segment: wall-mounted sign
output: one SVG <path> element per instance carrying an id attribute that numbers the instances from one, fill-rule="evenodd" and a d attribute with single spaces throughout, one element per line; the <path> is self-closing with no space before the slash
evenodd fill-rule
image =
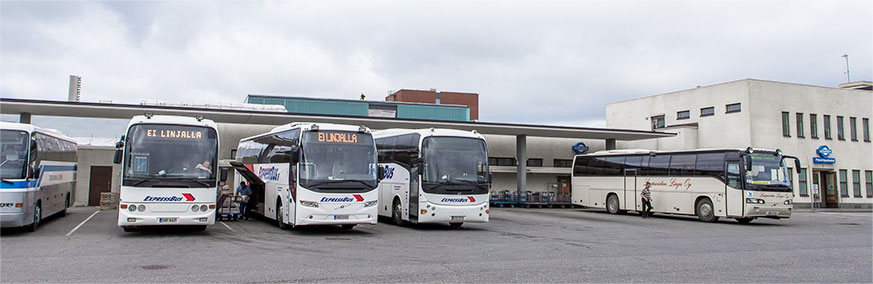
<path id="1" fill-rule="evenodd" d="M 573 146 L 570 148 L 577 154 L 582 154 L 586 153 L 589 149 L 589 147 L 582 142 L 578 142 L 580 143 L 577 143 Z"/>
<path id="2" fill-rule="evenodd" d="M 833 158 L 829 158 L 829 155 L 833 152 L 828 146 L 824 145 L 821 145 L 816 151 L 816 153 L 821 157 L 813 157 L 813 163 L 829 164 L 833 164 L 835 163 L 835 159 Z"/>

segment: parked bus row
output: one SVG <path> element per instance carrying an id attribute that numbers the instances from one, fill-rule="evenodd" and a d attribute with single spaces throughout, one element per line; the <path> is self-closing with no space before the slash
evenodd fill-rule
<path id="1" fill-rule="evenodd" d="M 359 224 L 376 224 L 380 215 L 397 223 L 447 223 L 456 228 L 467 222 L 489 222 L 489 191 L 492 178 L 488 165 L 487 144 L 483 136 L 473 131 L 441 129 L 392 129 L 373 132 L 368 127 L 323 123 L 291 123 L 239 141 L 236 160 L 229 162 L 240 180 L 246 180 L 253 191 L 244 207 L 248 213 L 260 215 L 284 228 L 312 225 L 338 225 L 348 230 Z M 572 203 L 583 207 L 602 208 L 613 214 L 642 210 L 641 191 L 648 189 L 655 213 L 695 215 L 702 221 L 713 222 L 724 216 L 745 224 L 756 218 L 789 218 L 793 207 L 792 192 L 784 159 L 793 159 L 800 170 L 799 161 L 778 151 L 758 150 L 749 148 L 667 152 L 622 150 L 575 156 L 572 170 Z M 116 147 L 115 163 L 121 164 L 122 171 L 117 224 L 126 231 L 152 225 L 190 225 L 202 230 L 215 223 L 220 191 L 219 184 L 227 180 L 227 172 L 218 169 L 219 132 L 215 123 L 202 117 L 157 116 L 148 114 L 133 117 Z M 56 132 L 24 124 L 2 123 L 0 214 L 3 227 L 23 227 L 33 231 L 45 215 L 63 214 L 72 203 L 77 158 L 75 141 Z"/>

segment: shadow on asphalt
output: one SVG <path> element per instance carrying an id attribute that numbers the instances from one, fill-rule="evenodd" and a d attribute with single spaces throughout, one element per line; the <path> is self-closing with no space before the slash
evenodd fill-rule
<path id="1" fill-rule="evenodd" d="M 407 223 L 400 225 L 394 224 L 390 218 L 379 216 L 379 224 L 384 224 L 390 226 L 400 227 L 409 229 L 421 231 L 481 231 L 484 229 L 478 228 L 473 228 L 463 225 L 459 228 L 453 228 L 447 223 L 427 223 L 421 224 Z"/>
<path id="2" fill-rule="evenodd" d="M 778 224 L 770 223 L 760 223 L 759 221 L 764 218 L 753 220 L 751 223 L 745 224 L 740 223 L 731 218 L 726 218 L 722 217 L 715 223 L 728 225 L 751 226 L 751 227 L 758 226 L 787 226 L 791 223 L 782 223 Z M 684 215 L 677 215 L 661 213 L 653 213 L 652 219 L 673 220 L 678 221 L 703 223 L 696 216 Z M 634 218 L 643 219 L 638 212 L 629 212 L 621 214 L 611 214 L 604 210 L 590 209 L 571 209 L 574 211 L 595 214 L 602 216 L 622 216 L 629 218 Z M 786 219 L 781 221 L 787 221 Z"/>
<path id="3" fill-rule="evenodd" d="M 11 228 L 4 228 L 0 229 L 0 236 L 14 236 L 32 233 L 25 230 L 24 227 L 13 227 Z M 39 223 L 35 233 L 40 231 L 45 226 L 50 225 L 60 218 L 64 218 L 59 213 L 52 216 L 47 217 L 41 220 L 41 222 Z M 71 212 L 67 212 L 67 216 L 71 215 Z"/>

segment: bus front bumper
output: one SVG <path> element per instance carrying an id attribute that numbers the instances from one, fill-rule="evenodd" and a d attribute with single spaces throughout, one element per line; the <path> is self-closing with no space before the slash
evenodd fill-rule
<path id="1" fill-rule="evenodd" d="M 792 211 L 793 206 L 789 205 L 774 205 L 768 204 L 754 205 L 746 204 L 746 211 L 743 217 L 750 218 L 772 218 L 777 219 L 786 218 L 790 218 Z"/>
<path id="2" fill-rule="evenodd" d="M 373 206 L 364 208 L 354 209 L 350 211 L 330 212 L 323 209 L 316 209 L 308 208 L 303 210 L 299 209 L 298 214 L 299 218 L 296 223 L 296 225 L 335 225 L 358 224 L 377 224 L 378 213 L 377 206 Z"/>
<path id="3" fill-rule="evenodd" d="M 144 215 L 124 210 L 119 210 L 118 221 L 118 226 L 122 227 L 133 226 L 173 225 L 213 225 L 215 222 L 215 210 L 210 209 L 210 211 L 205 213 L 192 213 L 188 212 L 182 213 L 168 213 Z"/>
<path id="4" fill-rule="evenodd" d="M 6 228 L 15 227 L 19 227 L 28 225 L 32 223 L 32 218 L 31 214 L 26 214 L 22 212 L 2 212 L 0 215 L 0 227 Z"/>
<path id="5" fill-rule="evenodd" d="M 424 202 L 419 205 L 420 211 L 418 217 L 418 223 L 439 223 L 446 222 L 451 223 L 474 222 L 479 222 L 483 223 L 489 221 L 490 209 L 488 203 L 484 203 L 475 205 L 439 205 L 428 202 Z"/>

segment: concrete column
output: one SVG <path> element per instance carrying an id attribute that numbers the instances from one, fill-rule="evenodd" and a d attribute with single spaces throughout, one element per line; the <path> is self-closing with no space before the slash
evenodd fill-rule
<path id="1" fill-rule="evenodd" d="M 516 146 L 517 168 L 517 188 L 519 197 L 523 196 L 523 195 L 526 190 L 526 163 L 527 159 L 526 148 L 526 135 L 516 135 Z"/>
<path id="2" fill-rule="evenodd" d="M 616 140 L 614 139 L 606 139 L 606 150 L 615 150 L 616 148 Z"/>
<path id="3" fill-rule="evenodd" d="M 31 113 L 22 112 L 21 114 L 20 112 L 20 123 L 27 124 L 31 124 Z"/>

